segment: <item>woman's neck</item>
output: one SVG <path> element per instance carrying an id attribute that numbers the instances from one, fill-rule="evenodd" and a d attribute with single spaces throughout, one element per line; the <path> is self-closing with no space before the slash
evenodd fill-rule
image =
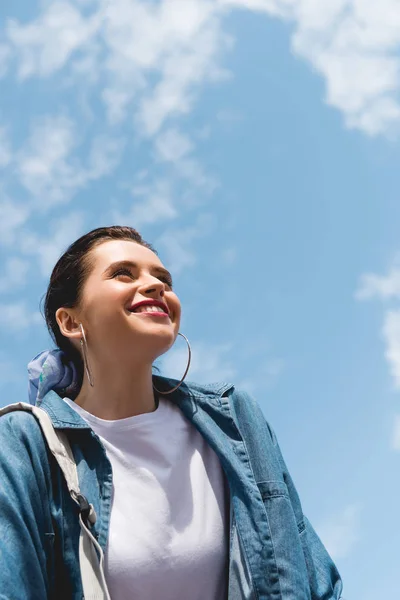
<path id="1" fill-rule="evenodd" d="M 108 420 L 114 420 L 126 418 L 152 412 L 156 409 L 155 394 L 152 383 L 152 366 L 147 364 L 134 367 L 130 364 L 126 366 L 120 363 L 114 369 L 102 368 L 100 364 L 93 372 L 93 388 L 89 383 L 85 372 L 82 388 L 74 401 L 88 412 L 100 418 Z"/>

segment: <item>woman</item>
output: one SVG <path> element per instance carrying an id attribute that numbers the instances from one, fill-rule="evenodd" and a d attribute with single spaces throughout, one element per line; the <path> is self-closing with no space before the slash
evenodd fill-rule
<path id="1" fill-rule="evenodd" d="M 340 598 L 342 587 L 338 571 L 301 510 L 300 502 L 274 436 L 255 401 L 229 384 L 204 386 L 169 380 L 152 374 L 152 363 L 172 346 L 179 332 L 181 309 L 170 275 L 154 251 L 135 230 L 124 226 L 95 229 L 72 244 L 54 267 L 45 301 L 45 318 L 58 350 L 40 354 L 30 365 L 30 402 L 45 410 L 57 432 L 68 439 L 77 467 L 81 492 L 94 508 L 96 516 L 85 521 L 105 555 L 105 576 L 111 600 L 141 599 L 146 600 L 327 600 Z M 0 598 L 40 600 L 59 597 L 77 600 L 83 597 L 79 558 L 79 509 L 70 496 L 63 475 L 48 447 L 36 418 L 24 411 L 12 411 L 0 417 Z"/>

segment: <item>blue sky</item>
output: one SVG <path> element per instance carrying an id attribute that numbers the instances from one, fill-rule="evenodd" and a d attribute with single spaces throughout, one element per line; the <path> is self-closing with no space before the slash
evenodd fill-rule
<path id="1" fill-rule="evenodd" d="M 335 558 L 344 579 L 346 600 L 396 600 L 400 551 L 398 519 L 400 430 L 400 202 L 399 142 L 400 122 L 400 14 L 396 0 L 335 0 L 168 0 L 148 2 L 133 0 L 74 0 L 67 2 L 17 0 L 0 5 L 0 305 L 0 404 L 26 399 L 26 365 L 31 357 L 51 344 L 38 309 L 52 265 L 66 246 L 81 234 L 97 226 L 118 223 L 137 227 L 156 248 L 174 275 L 184 311 L 182 330 L 192 341 L 194 357 L 191 378 L 200 381 L 227 380 L 246 388 L 257 398 L 276 432 L 302 499 L 304 509 Z M 185 362 L 183 345 L 178 344 L 163 360 L 164 373 L 179 376 Z"/>

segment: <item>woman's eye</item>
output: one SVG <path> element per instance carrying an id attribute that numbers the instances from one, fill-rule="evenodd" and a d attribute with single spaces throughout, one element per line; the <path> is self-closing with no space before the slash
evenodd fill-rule
<path id="1" fill-rule="evenodd" d="M 166 277 L 160 277 L 159 279 L 169 287 L 172 289 L 173 286 L 172 281 L 170 278 Z"/>
<path id="2" fill-rule="evenodd" d="M 127 276 L 131 278 L 133 277 L 132 272 L 127 269 L 119 269 L 113 274 L 113 278 L 120 276 Z"/>
<path id="3" fill-rule="evenodd" d="M 125 268 L 120 268 L 122 269 L 119 269 L 113 273 L 112 278 L 123 277 L 123 276 L 128 277 L 131 279 L 135 279 L 133 274 L 129 269 Z M 164 276 L 160 276 L 159 279 L 161 281 L 170 288 L 172 289 L 172 280 L 168 276 L 162 277 Z"/>

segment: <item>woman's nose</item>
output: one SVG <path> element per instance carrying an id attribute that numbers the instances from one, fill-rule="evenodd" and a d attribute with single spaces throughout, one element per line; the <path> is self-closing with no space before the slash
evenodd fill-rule
<path id="1" fill-rule="evenodd" d="M 149 281 L 145 282 L 140 286 L 139 291 L 141 294 L 154 297 L 163 297 L 165 292 L 165 287 L 164 283 L 159 280 L 155 279 L 149 283 Z"/>

